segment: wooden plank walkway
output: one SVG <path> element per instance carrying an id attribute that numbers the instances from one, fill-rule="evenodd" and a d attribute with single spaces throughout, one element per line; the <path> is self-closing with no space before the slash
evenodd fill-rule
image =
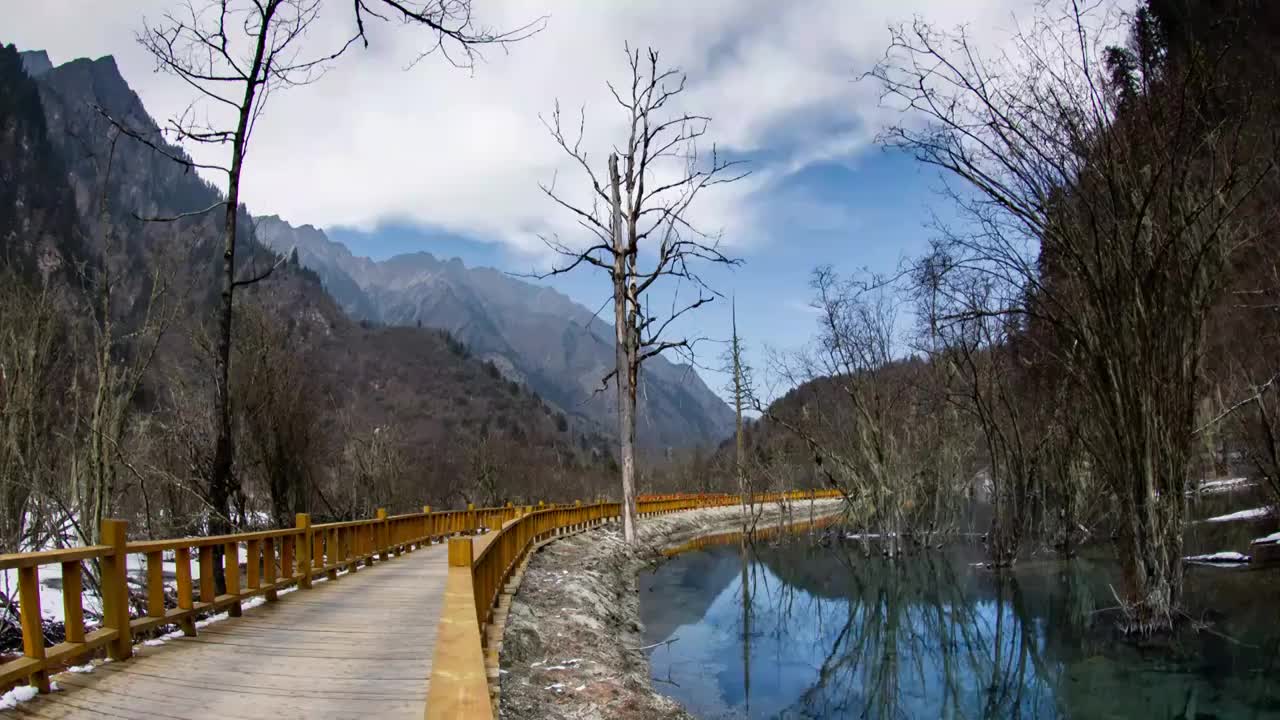
<path id="1" fill-rule="evenodd" d="M 200 628 L 198 637 L 174 639 L 161 646 L 136 646 L 133 660 L 101 664 L 90 674 L 63 673 L 55 678 L 62 690 L 35 699 L 1 715 L 9 717 L 70 718 L 164 718 L 168 720 L 330 718 L 423 718 L 436 636 L 448 570 L 446 544 L 423 548 L 330 581 L 317 582 L 312 589 L 284 594 L 279 601 L 244 610 L 243 617 L 229 619 Z"/>

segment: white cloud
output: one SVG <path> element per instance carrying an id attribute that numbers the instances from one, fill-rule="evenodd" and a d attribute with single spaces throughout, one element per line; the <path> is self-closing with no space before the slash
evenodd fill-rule
<path id="1" fill-rule="evenodd" d="M 371 50 L 355 49 L 317 84 L 276 93 L 256 133 L 245 175 L 243 197 L 255 213 L 276 213 L 295 223 L 368 227 L 389 218 L 427 223 L 536 254 L 538 232 L 576 233 L 573 219 L 540 194 L 537 184 L 558 174 L 561 187 L 581 187 L 582 176 L 551 140 L 538 118 L 560 100 L 567 114 L 586 107 L 587 146 L 598 164 L 624 127 L 604 83 L 626 81 L 623 41 L 660 48 L 663 58 L 688 72 L 687 108 L 714 117 L 709 137 L 736 152 L 766 151 L 770 160 L 756 165 L 751 179 L 706 196 L 697 216 L 707 229 L 723 228 L 728 243 L 744 246 L 763 241 L 760 219 L 779 180 L 811 163 L 849 157 L 867 146 L 881 117 L 874 85 L 856 80 L 877 61 L 887 42 L 887 24 L 921 15 L 945 27 L 966 21 L 979 38 L 994 38 L 1016 9 L 1030 7 L 1036 0 L 902 0 L 893 3 L 838 0 L 780 3 L 757 0 L 701 0 L 697 2 L 532 2 L 475 0 L 483 22 L 512 28 L 544 12 L 550 17 L 545 31 L 505 52 L 493 48 L 471 74 L 432 57 L 404 71 L 428 38 L 409 27 L 378 27 Z M 144 15 L 156 20 L 171 0 L 89 3 L 79 0 L 43 0 L 37 3 L 7 4 L 1 25 L 22 49 L 47 48 L 55 63 L 84 55 L 114 54 L 125 76 L 158 120 L 179 113 L 191 99 L 190 91 L 174 79 L 153 73 L 151 61 L 132 39 Z M 332 0 L 308 42 L 331 45 L 351 28 L 350 3 Z"/>

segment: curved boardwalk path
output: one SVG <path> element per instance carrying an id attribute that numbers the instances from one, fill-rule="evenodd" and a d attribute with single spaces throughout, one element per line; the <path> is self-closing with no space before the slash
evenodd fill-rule
<path id="1" fill-rule="evenodd" d="M 123 663 L 107 663 L 86 674 L 63 673 L 55 678 L 62 691 L 39 697 L 3 714 L 12 717 L 67 718 L 263 719 L 312 718 L 423 718 L 436 634 L 448 571 L 446 546 L 439 543 L 316 585 L 312 590 L 282 596 L 280 601 L 246 609 L 242 615 L 200 628 L 198 637 L 174 639 L 161 646 L 135 646 L 135 657 Z"/>

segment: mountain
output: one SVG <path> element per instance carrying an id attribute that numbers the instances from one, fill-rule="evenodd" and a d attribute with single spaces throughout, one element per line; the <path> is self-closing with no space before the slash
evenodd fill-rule
<path id="1" fill-rule="evenodd" d="M 77 380 L 41 387 L 51 405 L 79 413 L 95 377 L 91 366 L 95 288 L 111 277 L 111 313 L 121 338 L 129 338 L 152 310 L 147 306 L 159 277 L 170 287 L 165 301 L 175 316 L 135 402 L 143 417 L 130 432 L 128 454 L 165 483 L 199 488 L 211 387 L 208 342 L 218 284 L 222 213 L 195 213 L 218 202 L 220 191 L 148 145 L 114 131 L 105 114 L 152 138 L 167 155 L 182 156 L 181 150 L 162 141 L 158 127 L 110 57 L 75 60 L 53 67 L 44 52 L 17 53 L 13 46 L 0 48 L 0 262 L 28 282 L 55 290 L 67 337 L 66 371 Z M 586 483 L 609 477 L 607 443 L 590 425 L 567 418 L 526 386 L 513 382 L 446 332 L 430 328 L 377 326 L 351 319 L 315 272 L 286 261 L 268 279 L 238 291 L 232 385 L 238 428 L 236 471 L 248 492 L 272 480 L 251 452 L 263 405 L 259 392 L 264 376 L 282 377 L 281 365 L 293 368 L 287 382 L 306 408 L 302 422 L 314 431 L 306 457 L 289 457 L 289 463 L 303 468 L 320 508 L 341 516 L 378 497 L 408 507 L 527 498 L 566 499 L 588 493 Z M 270 266 L 281 257 L 256 240 L 248 210 L 242 208 L 243 233 L 236 256 L 243 272 Z M 396 456 L 394 472 L 377 481 L 365 478 L 375 457 Z M 295 415 L 274 428 L 284 440 L 296 436 Z M 113 361 L 126 362 L 133 348 L 123 340 L 112 352 Z M 142 219 L 192 214 L 170 223 Z M 54 434 L 72 443 L 79 429 Z"/>
<path id="2" fill-rule="evenodd" d="M 614 363 L 613 327 L 552 288 L 527 283 L 488 267 L 467 268 L 459 259 L 441 260 L 426 252 L 398 255 L 381 262 L 354 255 L 344 244 L 329 239 L 323 231 L 309 225 L 295 227 L 273 215 L 255 218 L 258 237 L 280 254 L 296 249 L 300 263 L 316 272 L 332 296 L 354 318 L 392 325 L 444 328 L 467 344 L 473 353 L 497 365 L 507 377 L 525 383 L 559 407 L 611 431 L 616 425 L 614 392 L 596 392 Z M 733 415 L 727 404 L 706 386 L 691 366 L 674 364 L 660 356 L 645 363 L 641 371 L 637 425 L 639 442 L 654 448 L 717 443 L 732 431 Z"/>

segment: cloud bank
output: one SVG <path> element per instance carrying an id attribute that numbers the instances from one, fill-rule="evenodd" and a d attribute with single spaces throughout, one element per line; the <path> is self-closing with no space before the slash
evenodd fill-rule
<path id="1" fill-rule="evenodd" d="M 274 94 L 256 133 L 245 171 L 243 196 L 253 212 L 279 214 L 291 222 L 369 228 L 388 220 L 435 226 L 536 257 L 542 248 L 538 233 L 580 234 L 572 219 L 541 194 L 537 184 L 556 178 L 561 188 L 582 188 L 585 178 L 549 137 L 540 120 L 559 100 L 566 114 L 586 113 L 585 146 L 602 169 L 611 144 L 624 136 L 623 119 L 605 84 L 629 79 L 622 45 L 652 46 L 689 76 L 684 108 L 713 117 L 708 135 L 721 149 L 751 159 L 752 177 L 704 196 L 697 217 L 705 228 L 723 230 L 725 242 L 747 252 L 755 244 L 769 242 L 767 215 L 799 211 L 779 204 L 806 200 L 778 190 L 790 175 L 816 163 L 847 161 L 868 147 L 884 118 L 875 84 L 858 80 L 884 52 L 888 25 L 918 15 L 947 28 L 963 22 L 981 40 L 998 38 L 1035 0 L 903 0 L 898 2 L 707 0 L 695 2 L 475 1 L 478 19 L 495 27 L 516 27 L 546 13 L 546 30 L 506 51 L 492 47 L 470 73 L 432 55 L 406 70 L 430 38 L 411 27 L 387 25 L 374 28 L 371 49 L 356 48 L 338 61 L 319 83 Z M 154 22 L 174 3 L 162 0 L 86 4 L 78 0 L 46 0 L 6 8 L 3 26 L 23 49 L 48 48 L 55 63 L 86 55 L 114 54 L 125 76 L 158 120 L 180 113 L 192 99 L 191 91 L 172 78 L 155 74 L 150 60 L 132 39 L 144 16 Z M 317 48 L 337 42 L 352 29 L 349 3 L 331 1 L 307 41 Z M 194 147 L 199 158 L 214 157 Z"/>

